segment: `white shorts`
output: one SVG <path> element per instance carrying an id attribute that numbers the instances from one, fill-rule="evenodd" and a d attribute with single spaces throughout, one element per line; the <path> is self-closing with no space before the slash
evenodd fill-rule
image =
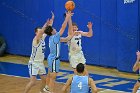
<path id="1" fill-rule="evenodd" d="M 84 56 L 82 51 L 80 51 L 80 52 L 72 54 L 69 54 L 69 60 L 72 67 L 72 68 L 76 68 L 76 66 L 80 63 L 81 63 L 85 64 L 86 62 L 86 60 Z"/>
<path id="2" fill-rule="evenodd" d="M 30 77 L 31 76 L 35 76 L 39 74 L 40 75 L 46 75 L 46 73 L 45 66 L 43 62 L 29 62 L 28 66 L 29 70 Z"/>

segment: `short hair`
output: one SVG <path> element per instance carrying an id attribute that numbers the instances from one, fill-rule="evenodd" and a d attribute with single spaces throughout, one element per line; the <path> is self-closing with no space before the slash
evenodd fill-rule
<path id="1" fill-rule="evenodd" d="M 51 27 L 53 26 L 47 26 L 44 31 L 44 33 L 50 36 L 52 35 L 53 28 Z"/>
<path id="2" fill-rule="evenodd" d="M 77 26 L 78 28 L 78 25 L 74 22 L 73 21 L 72 26 Z"/>
<path id="3" fill-rule="evenodd" d="M 37 29 L 42 29 L 42 27 L 37 27 L 34 29 L 35 33 L 39 30 Z"/>
<path id="4" fill-rule="evenodd" d="M 85 68 L 84 64 L 80 63 L 76 66 L 76 71 L 79 73 L 83 73 Z"/>

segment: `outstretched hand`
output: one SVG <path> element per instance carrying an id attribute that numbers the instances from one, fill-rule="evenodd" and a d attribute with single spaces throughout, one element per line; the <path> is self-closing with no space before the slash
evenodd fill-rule
<path id="1" fill-rule="evenodd" d="M 92 29 L 92 24 L 93 26 L 92 22 L 88 22 L 87 28 L 88 27 L 90 29 Z"/>
<path id="2" fill-rule="evenodd" d="M 52 18 L 53 20 L 54 18 L 54 14 L 51 10 Z"/>
<path id="3" fill-rule="evenodd" d="M 50 19 L 48 18 L 44 26 L 42 27 L 52 26 L 53 24 L 54 18 L 54 14 L 51 10 L 52 18 Z"/>

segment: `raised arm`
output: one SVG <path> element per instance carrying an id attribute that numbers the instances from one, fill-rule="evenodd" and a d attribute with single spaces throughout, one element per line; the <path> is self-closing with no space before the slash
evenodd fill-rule
<path id="1" fill-rule="evenodd" d="M 68 35 L 72 35 L 73 33 L 73 28 L 72 23 L 72 19 L 71 16 L 68 22 Z"/>
<path id="2" fill-rule="evenodd" d="M 42 28 L 45 29 L 45 27 L 50 26 L 54 25 L 53 24 L 54 18 L 54 14 L 51 10 L 52 15 L 51 19 L 47 19 L 47 20 L 43 26 Z"/>
<path id="3" fill-rule="evenodd" d="M 89 30 L 90 31 L 86 32 L 81 31 L 81 34 L 82 36 L 91 37 L 93 36 L 92 23 L 90 22 L 89 21 L 87 26 Z"/>
<path id="4" fill-rule="evenodd" d="M 71 85 L 72 81 L 72 77 L 68 79 L 66 83 L 63 87 L 62 89 L 62 93 L 67 93 L 67 90 L 70 85 Z"/>
<path id="5" fill-rule="evenodd" d="M 67 25 L 68 20 L 69 20 L 72 15 L 72 13 L 71 12 L 67 12 L 66 14 L 66 18 L 65 19 L 59 32 L 61 37 L 62 35 L 63 34 L 65 29 Z"/>
<path id="6" fill-rule="evenodd" d="M 140 65 L 140 52 L 138 51 L 137 53 L 136 51 L 137 59 L 133 67 L 133 71 L 135 72 L 139 69 Z"/>
<path id="7" fill-rule="evenodd" d="M 68 36 L 66 37 L 61 37 L 60 42 L 67 42 L 72 38 L 74 34 L 73 31 L 72 20 L 70 15 L 70 18 L 68 22 Z M 73 16 L 73 13 L 72 14 Z"/>
<path id="8" fill-rule="evenodd" d="M 54 18 L 54 14 L 51 10 L 52 15 L 51 19 L 47 19 L 47 20 L 43 26 L 42 29 L 42 35 L 43 35 L 42 39 L 46 39 L 44 38 L 48 35 L 44 34 L 44 32 L 46 27 L 48 26 L 52 26 L 53 24 Z"/>
<path id="9" fill-rule="evenodd" d="M 49 26 L 52 26 L 54 21 L 54 14 L 51 10 L 52 16 L 52 17 L 49 21 Z"/>

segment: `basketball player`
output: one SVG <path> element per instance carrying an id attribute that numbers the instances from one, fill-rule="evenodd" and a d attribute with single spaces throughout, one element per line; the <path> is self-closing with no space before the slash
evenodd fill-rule
<path id="1" fill-rule="evenodd" d="M 43 91 L 44 86 L 45 88 L 46 82 L 46 72 L 45 67 L 43 62 L 44 60 L 45 45 L 45 41 L 44 41 L 46 36 L 48 35 L 44 34 L 44 31 L 47 25 L 52 25 L 53 23 L 54 16 L 52 12 L 52 17 L 49 21 L 49 18 L 42 28 L 40 27 L 35 28 L 35 36 L 32 43 L 32 52 L 30 57 L 29 64 L 28 63 L 30 78 L 30 82 L 26 85 L 24 93 L 28 93 L 31 88 L 35 85 L 36 79 L 36 77 L 39 73 L 41 80 L 41 84 L 40 93 L 44 92 Z"/>
<path id="2" fill-rule="evenodd" d="M 85 64 L 86 60 L 83 53 L 81 44 L 81 40 L 82 36 L 88 37 L 92 37 L 93 35 L 92 27 L 92 23 L 90 22 L 89 21 L 87 26 L 89 30 L 88 32 L 78 31 L 78 25 L 76 23 L 72 23 L 72 28 L 73 26 L 72 31 L 67 31 L 72 33 L 77 32 L 78 32 L 78 33 L 74 35 L 68 44 L 69 48 L 69 60 L 71 65 L 74 70 L 75 75 L 76 73 L 76 68 L 77 64 L 81 63 Z M 88 73 L 85 67 L 85 74 L 88 75 Z M 70 34 L 69 32 L 68 34 Z"/>
<path id="3" fill-rule="evenodd" d="M 136 72 L 138 70 L 140 70 L 140 52 L 138 52 L 140 51 L 136 52 L 137 58 L 136 62 L 133 67 L 133 71 Z M 139 77 L 135 85 L 134 84 L 133 92 L 131 93 L 136 93 L 140 86 L 140 77 Z M 140 72 L 139 73 L 140 75 Z"/>
<path id="4" fill-rule="evenodd" d="M 80 63 L 79 63 L 76 68 L 77 74 L 78 75 L 75 75 L 67 80 L 66 84 L 64 85 L 62 89 L 62 93 L 68 93 L 66 92 L 70 85 L 70 93 L 89 93 L 89 85 L 91 87 L 92 93 L 97 93 L 97 89 L 95 84 L 92 78 L 88 78 L 90 77 L 84 75 L 85 71 L 85 67 L 84 64 Z"/>
<path id="5" fill-rule="evenodd" d="M 59 58 L 60 52 L 60 40 L 61 40 L 60 36 L 62 36 L 62 33 L 63 35 L 65 29 L 67 25 L 68 20 L 69 20 L 72 15 L 72 14 L 71 12 L 67 12 L 66 17 L 59 32 L 56 32 L 56 28 L 55 30 L 52 26 L 47 26 L 45 32 L 49 37 L 50 35 L 49 39 L 49 43 L 50 53 L 48 57 L 48 74 L 49 74 L 47 78 L 48 78 L 50 79 L 49 84 L 49 91 L 50 93 L 54 93 L 54 89 L 55 81 L 58 71 L 59 73 L 60 62 Z M 66 41 L 64 39 L 64 37 L 62 41 Z M 69 39 L 68 37 L 67 39 Z"/>

